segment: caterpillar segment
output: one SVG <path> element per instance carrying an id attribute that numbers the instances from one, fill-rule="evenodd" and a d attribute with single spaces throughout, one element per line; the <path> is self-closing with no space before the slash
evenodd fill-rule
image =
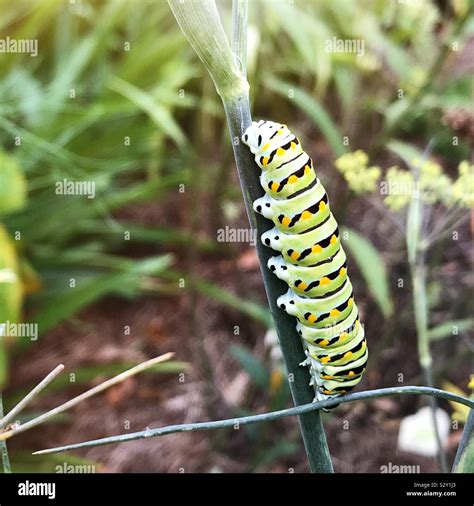
<path id="1" fill-rule="evenodd" d="M 360 381 L 365 370 L 368 358 L 368 350 L 364 331 L 354 299 L 352 285 L 348 276 L 347 259 L 341 244 L 338 225 L 331 211 L 328 196 L 321 182 L 318 178 L 311 159 L 303 150 L 300 141 L 284 124 L 261 120 L 252 124 L 241 138 L 254 155 L 256 162 L 261 169 L 260 182 L 265 194 L 254 202 L 254 210 L 273 222 L 274 227 L 261 235 L 262 243 L 281 254 L 268 259 L 268 268 L 278 277 L 288 284 L 289 290 L 277 299 L 277 303 L 280 308 L 296 318 L 298 332 L 304 345 L 307 358 L 302 365 L 308 365 L 311 377 L 310 383 L 315 389 L 315 400 L 322 400 L 339 396 L 352 390 Z"/>

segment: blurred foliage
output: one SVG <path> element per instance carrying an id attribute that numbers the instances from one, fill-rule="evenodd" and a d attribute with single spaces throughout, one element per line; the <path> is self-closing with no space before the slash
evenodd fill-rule
<path id="1" fill-rule="evenodd" d="M 388 274 L 382 257 L 375 247 L 365 238 L 353 229 L 344 229 L 344 235 L 348 237 L 344 244 L 346 246 L 355 262 L 360 270 L 362 275 L 366 282 L 369 291 L 377 303 L 383 315 L 388 318 L 393 314 L 393 302 L 390 292 Z"/>

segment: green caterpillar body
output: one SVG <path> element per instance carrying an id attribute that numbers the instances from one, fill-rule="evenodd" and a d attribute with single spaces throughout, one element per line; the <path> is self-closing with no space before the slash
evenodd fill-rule
<path id="1" fill-rule="evenodd" d="M 364 330 L 359 320 L 359 313 L 353 297 L 352 285 L 348 277 L 346 255 L 341 245 L 338 225 L 331 212 L 327 194 L 314 169 L 312 160 L 303 150 L 299 141 L 285 125 L 268 121 L 253 122 L 241 139 L 250 149 L 262 171 L 259 179 L 266 195 L 254 201 L 254 210 L 273 222 L 275 227 L 262 235 L 261 242 L 282 254 L 269 259 L 268 266 L 273 273 L 288 284 L 289 291 L 277 299 L 278 306 L 297 319 L 297 331 L 304 343 L 307 359 L 303 365 L 309 365 L 312 383 L 316 393 L 315 400 L 322 400 L 347 393 L 358 384 L 366 367 L 368 353 Z"/>

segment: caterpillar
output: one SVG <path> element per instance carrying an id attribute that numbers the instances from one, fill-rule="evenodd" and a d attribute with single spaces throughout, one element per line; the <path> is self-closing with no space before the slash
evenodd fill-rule
<path id="1" fill-rule="evenodd" d="M 261 170 L 260 183 L 265 193 L 263 197 L 256 199 L 253 205 L 254 210 L 273 222 L 274 227 L 261 235 L 262 243 L 281 254 L 268 259 L 268 268 L 279 278 L 288 284 L 289 290 L 277 299 L 277 306 L 297 319 L 297 332 L 302 340 L 307 358 L 301 365 L 308 365 L 311 378 L 310 383 L 315 389 L 315 401 L 336 397 L 352 390 L 360 381 L 368 360 L 368 351 L 363 326 L 359 320 L 359 313 L 354 300 L 352 285 L 348 276 L 346 255 L 341 244 L 338 225 L 330 209 L 328 196 L 316 173 L 311 158 L 303 151 L 300 141 L 284 124 L 261 120 L 250 125 L 243 134 L 242 140 L 249 148 Z"/>

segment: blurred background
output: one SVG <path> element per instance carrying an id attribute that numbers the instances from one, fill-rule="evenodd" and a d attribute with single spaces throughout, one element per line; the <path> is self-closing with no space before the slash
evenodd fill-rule
<path id="1" fill-rule="evenodd" d="M 208 75 L 179 29 L 165 1 L 109 0 L 0 0 L 0 39 L 7 41 L 0 57 L 0 322 L 32 322 L 38 325 L 38 339 L 4 335 L 0 342 L 0 378 L 6 410 L 57 365 L 64 362 L 67 370 L 20 416 L 20 422 L 32 418 L 134 364 L 172 350 L 174 360 L 128 380 L 47 423 L 9 441 L 13 472 L 79 470 L 122 472 L 301 472 L 308 470 L 296 418 L 230 430 L 174 435 L 46 457 L 31 457 L 33 450 L 169 424 L 237 416 L 283 408 L 291 404 L 286 378 L 267 307 L 258 262 L 248 226 L 221 103 Z M 370 364 L 358 390 L 424 383 L 418 352 L 406 234 L 410 195 L 384 190 L 384 182 L 395 188 L 419 175 L 423 198 L 426 283 L 434 385 L 470 396 L 472 386 L 472 234 L 474 113 L 472 106 L 472 73 L 474 66 L 474 22 L 469 1 L 390 0 L 280 1 L 251 1 L 249 36 L 249 77 L 254 117 L 284 122 L 300 136 L 328 192 L 334 214 L 346 232 L 350 272 L 370 348 Z M 431 452 L 400 443 L 400 424 L 426 404 L 422 397 L 407 396 L 346 404 L 323 418 L 336 472 L 381 472 L 385 465 L 413 465 L 420 473 L 440 470 Z M 467 414 L 461 406 L 439 402 L 448 420 L 443 440 L 450 463 L 454 455 Z M 37 52 L 14 52 L 10 40 L 37 40 Z M 217 2 L 226 28 L 230 30 L 231 2 Z"/>

